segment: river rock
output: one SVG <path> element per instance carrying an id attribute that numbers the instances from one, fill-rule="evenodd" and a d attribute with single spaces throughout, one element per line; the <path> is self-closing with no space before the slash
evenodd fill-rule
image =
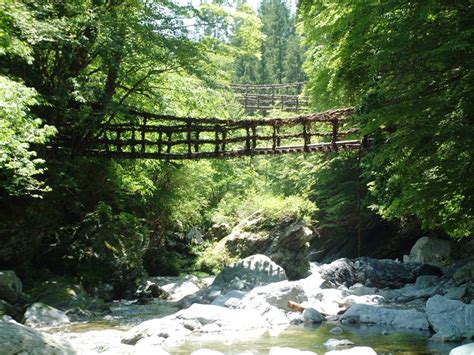
<path id="1" fill-rule="evenodd" d="M 474 304 L 464 304 L 463 302 L 455 300 L 451 300 L 439 295 L 435 295 L 426 302 L 426 312 L 429 321 L 436 333 L 433 337 L 434 340 L 449 341 L 458 341 L 466 338 L 468 339 L 474 337 Z"/>
<path id="2" fill-rule="evenodd" d="M 457 269 L 454 273 L 452 277 L 455 283 L 458 285 L 474 281 L 474 260 L 471 260 L 464 265 Z"/>
<path id="3" fill-rule="evenodd" d="M 155 283 L 148 280 L 144 284 L 139 287 L 135 293 L 135 298 L 136 298 L 140 301 L 153 300 L 153 298 L 160 298 L 165 299 L 169 297 L 169 293 Z"/>
<path id="4" fill-rule="evenodd" d="M 59 279 L 44 282 L 35 289 L 33 294 L 35 302 L 43 303 L 61 310 L 66 310 L 74 308 L 79 308 L 93 311 L 104 312 L 109 310 L 108 306 L 103 302 L 105 301 L 89 296 L 88 294 L 80 284 L 72 282 L 66 279 L 57 278 Z"/>
<path id="5" fill-rule="evenodd" d="M 132 353 L 134 349 L 131 346 L 123 344 L 120 341 L 124 333 L 123 331 L 111 329 L 105 330 L 95 330 L 83 332 L 67 332 L 55 334 L 56 338 L 64 339 L 75 351 L 78 354 L 99 354 L 97 353 L 112 355 L 119 354 L 128 355 Z"/>
<path id="6" fill-rule="evenodd" d="M 364 346 L 362 347 L 354 347 L 350 349 L 338 350 L 333 350 L 325 353 L 325 355 L 377 355 L 377 354 L 373 349 L 369 347 Z"/>
<path id="7" fill-rule="evenodd" d="M 24 324 L 31 327 L 48 327 L 62 325 L 70 322 L 68 316 L 63 312 L 53 307 L 46 305 L 42 303 L 34 303 L 28 307 L 24 315 Z"/>
<path id="8" fill-rule="evenodd" d="M 206 293 L 207 293 L 204 289 L 208 287 L 214 281 L 213 277 L 201 279 L 193 275 L 184 275 L 186 276 L 172 277 L 154 277 L 150 278 L 150 281 L 158 285 L 162 289 L 168 293 L 168 299 L 172 301 L 180 301 L 187 297 L 192 298 L 195 296 L 199 296 L 201 297 Z M 190 301 L 189 305 L 193 303 Z"/>
<path id="9" fill-rule="evenodd" d="M 8 322 L 0 322 L 0 340 L 1 348 L 0 352 L 3 354 L 17 354 L 40 355 L 62 355 L 75 354 L 76 352 L 66 344 L 63 344 L 57 341 L 50 335 L 16 323 Z"/>
<path id="10" fill-rule="evenodd" d="M 164 318 L 148 320 L 132 328 L 123 335 L 121 342 L 128 345 L 135 345 L 142 339 L 150 337 L 154 337 L 163 338 L 163 342 L 168 339 L 184 340 L 187 335 L 191 332 L 189 329 L 185 328 L 183 324 L 172 319 L 169 316 Z"/>
<path id="11" fill-rule="evenodd" d="M 450 351 L 449 355 L 470 355 L 474 354 L 474 343 L 469 343 L 471 344 L 466 344 L 455 348 Z"/>
<path id="12" fill-rule="evenodd" d="M 298 282 L 292 281 L 282 281 L 254 288 L 242 298 L 242 308 L 250 308 L 259 309 L 261 304 L 268 304 L 287 311 L 291 311 L 288 305 L 289 301 L 300 303 L 307 301 L 307 297 L 303 288 Z"/>
<path id="13" fill-rule="evenodd" d="M 332 262 L 332 263 L 321 266 L 320 270 L 321 276 L 325 282 L 323 285 L 326 287 L 332 287 L 336 288 L 342 285 L 349 287 L 353 285 L 357 282 L 357 274 L 355 266 L 353 262 L 346 258 L 342 258 Z"/>
<path id="14" fill-rule="evenodd" d="M 242 336 L 246 336 L 245 332 L 259 330 L 265 331 L 270 328 L 270 324 L 257 312 L 250 310 L 241 309 L 237 310 L 213 305 L 194 304 L 190 307 L 182 310 L 172 315 L 163 318 L 146 321 L 134 327 L 124 334 L 122 339 L 122 343 L 132 345 L 145 338 L 154 336 L 164 338 L 164 345 L 178 343 L 185 340 L 186 336 L 192 333 L 188 324 L 193 323 L 192 329 L 193 333 L 213 333 L 242 332 Z"/>
<path id="15" fill-rule="evenodd" d="M 244 331 L 256 329 L 268 329 L 269 325 L 267 321 L 255 311 L 244 309 L 239 309 L 239 310 L 210 305 L 194 304 L 190 308 L 182 310 L 171 316 L 173 318 L 181 321 L 188 320 L 197 320 L 201 325 L 216 324 L 220 327 L 220 332 L 233 331 Z"/>
<path id="16" fill-rule="evenodd" d="M 423 330 L 429 330 L 429 325 L 427 317 L 424 313 L 413 310 L 405 309 L 393 309 L 375 306 L 359 304 L 356 304 L 347 310 L 340 318 L 340 322 L 353 323 L 380 324 L 389 325 L 395 328 L 399 328 Z"/>
<path id="17" fill-rule="evenodd" d="M 314 352 L 310 351 L 306 351 L 288 347 L 272 347 L 269 352 L 269 355 L 318 355 Z"/>
<path id="18" fill-rule="evenodd" d="M 272 260 L 282 267 L 290 280 L 297 280 L 309 276 L 310 264 L 306 256 L 310 242 L 314 235 L 311 229 L 302 221 L 298 221 L 287 226 L 281 229 L 277 229 L 271 236 L 273 240 L 269 254 Z"/>
<path id="19" fill-rule="evenodd" d="M 313 308 L 306 308 L 302 313 L 305 323 L 320 323 L 327 320 L 326 319 L 326 318 L 319 313 L 318 311 Z"/>
<path id="20" fill-rule="evenodd" d="M 241 305 L 241 301 L 247 293 L 239 290 L 232 290 L 223 295 L 221 295 L 214 299 L 211 304 L 213 305 L 226 307 L 231 308 L 237 308 Z"/>
<path id="21" fill-rule="evenodd" d="M 449 288 L 444 296 L 445 297 L 449 299 L 456 300 L 461 300 L 464 296 L 466 293 L 466 287 L 464 286 L 460 287 L 455 287 Z"/>
<path id="22" fill-rule="evenodd" d="M 310 241 L 314 236 L 312 231 L 303 221 L 283 222 L 276 225 L 269 225 L 260 213 L 255 213 L 242 221 L 232 229 L 231 233 L 224 238 L 215 246 L 215 253 L 222 253 L 226 252 L 233 256 L 247 257 L 253 255 L 260 254 L 268 256 L 285 270 L 286 274 L 290 280 L 300 279 L 309 275 L 310 264 L 306 257 Z"/>
<path id="23" fill-rule="evenodd" d="M 409 262 L 426 263 L 431 264 L 437 266 L 442 266 L 448 264 L 451 260 L 453 249 L 453 245 L 451 241 L 434 238 L 427 237 L 423 237 L 418 240 L 412 248 L 409 255 L 408 260 Z"/>
<path id="24" fill-rule="evenodd" d="M 22 285 L 21 281 L 17 276 L 14 271 L 8 270 L 0 270 L 0 299 L 2 299 L 9 303 L 16 303 L 21 295 L 22 293 Z"/>
<path id="25" fill-rule="evenodd" d="M 409 263 L 402 263 L 394 260 L 386 259 L 375 259 L 365 257 L 356 259 L 355 265 L 360 282 L 366 283 L 370 280 L 371 286 L 379 288 L 400 288 L 409 283 L 415 283 L 417 278 L 422 275 L 432 275 L 441 276 L 442 272 L 438 267 L 430 265 L 411 262 Z"/>
<path id="26" fill-rule="evenodd" d="M 343 347 L 347 347 L 355 344 L 351 341 L 347 339 L 340 339 L 342 340 L 334 339 L 329 339 L 323 344 L 330 350 L 332 350 Z"/>
<path id="27" fill-rule="evenodd" d="M 217 275 L 212 285 L 227 290 L 231 289 L 231 283 L 237 279 L 247 285 L 245 288 L 250 289 L 254 287 L 282 281 L 287 279 L 285 271 L 268 257 L 264 255 L 253 255 L 237 262 L 223 269 L 222 272 Z"/>

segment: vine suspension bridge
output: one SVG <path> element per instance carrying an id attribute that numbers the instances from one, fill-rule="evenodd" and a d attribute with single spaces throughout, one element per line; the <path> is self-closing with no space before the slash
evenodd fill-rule
<path id="1" fill-rule="evenodd" d="M 309 114 L 288 118 L 275 118 L 228 120 L 213 118 L 200 118 L 178 117 L 131 110 L 126 111 L 127 119 L 102 125 L 98 134 L 93 137 L 81 139 L 81 153 L 90 156 L 127 159 L 161 159 L 170 160 L 224 158 L 261 155 L 273 155 L 293 153 L 325 152 L 358 149 L 362 146 L 360 139 L 348 139 L 356 136 L 358 130 L 354 128 L 347 128 L 347 117 L 354 113 L 354 108 L 344 108 L 313 114 Z M 307 109 L 307 99 L 301 96 L 302 83 L 276 85 L 236 85 L 232 87 L 238 99 L 247 112 L 267 111 L 276 107 L 284 111 L 301 111 Z"/>

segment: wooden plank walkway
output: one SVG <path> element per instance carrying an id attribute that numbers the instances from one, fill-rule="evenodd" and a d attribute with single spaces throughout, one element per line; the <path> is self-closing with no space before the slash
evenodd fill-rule
<path id="1" fill-rule="evenodd" d="M 320 113 L 289 118 L 226 120 L 211 118 L 194 118 L 169 116 L 128 110 L 127 117 L 133 117 L 134 123 L 112 123 L 102 126 L 99 134 L 85 142 L 82 154 L 109 158 L 132 159 L 161 159 L 172 160 L 222 158 L 262 155 L 275 155 L 291 153 L 301 153 L 324 152 L 359 149 L 361 142 L 357 138 L 357 129 L 346 128 L 346 118 L 355 112 L 353 108 L 343 108 Z"/>

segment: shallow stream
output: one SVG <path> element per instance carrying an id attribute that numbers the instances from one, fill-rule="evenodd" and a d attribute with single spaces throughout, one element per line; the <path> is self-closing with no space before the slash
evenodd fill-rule
<path id="1" fill-rule="evenodd" d="M 397 354 L 409 355 L 436 354 L 449 354 L 450 350 L 460 344 L 434 342 L 429 339 L 430 334 L 426 332 L 419 332 L 411 330 L 403 331 L 381 326 L 343 325 L 331 322 L 313 326 L 291 326 L 283 330 L 268 332 L 261 334 L 255 333 L 237 337 L 218 335 L 208 335 L 190 336 L 185 343 L 170 348 L 164 347 L 171 354 L 190 354 L 195 350 L 202 348 L 218 350 L 226 354 L 267 354 L 272 347 L 289 347 L 301 350 L 309 350 L 319 354 L 324 354 L 327 350 L 324 344 L 328 339 L 348 339 L 358 346 L 370 346 L 380 355 Z M 102 318 L 82 323 L 74 323 L 52 332 L 71 333 L 81 333 L 93 330 L 126 330 L 146 320 L 165 316 L 178 311 L 175 303 L 164 301 L 155 301 L 154 303 L 143 305 L 138 305 L 127 302 L 113 303 L 112 308 L 112 313 Z M 330 334 L 330 330 L 336 326 L 342 327 L 343 331 L 341 335 Z"/>

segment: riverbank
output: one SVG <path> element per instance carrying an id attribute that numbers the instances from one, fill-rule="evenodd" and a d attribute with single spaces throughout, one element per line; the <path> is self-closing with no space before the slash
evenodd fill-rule
<path id="1" fill-rule="evenodd" d="M 427 264 L 361 258 L 353 260 L 339 259 L 330 264 L 311 263 L 310 276 L 299 280 L 288 281 L 284 270 L 264 255 L 253 255 L 226 268 L 215 278 L 200 279 L 194 276 L 149 278 L 148 286 L 155 285 L 167 299 L 151 298 L 144 302 L 125 301 L 109 303 L 109 313 L 60 322 L 59 311 L 43 311 L 36 315 L 36 321 L 24 321 L 32 327 L 25 327 L 6 317 L 0 325 L 3 336 L 1 342 L 9 355 L 22 350 L 32 354 L 71 354 L 76 353 L 99 354 L 134 354 L 153 353 L 188 354 L 201 349 L 208 349 L 227 354 L 260 354 L 289 352 L 308 351 L 322 353 L 366 346 L 383 353 L 413 352 L 419 354 L 446 354 L 474 337 L 474 314 L 472 272 L 473 261 L 467 260 L 443 269 Z M 59 320 L 57 324 L 51 324 L 51 319 Z"/>

